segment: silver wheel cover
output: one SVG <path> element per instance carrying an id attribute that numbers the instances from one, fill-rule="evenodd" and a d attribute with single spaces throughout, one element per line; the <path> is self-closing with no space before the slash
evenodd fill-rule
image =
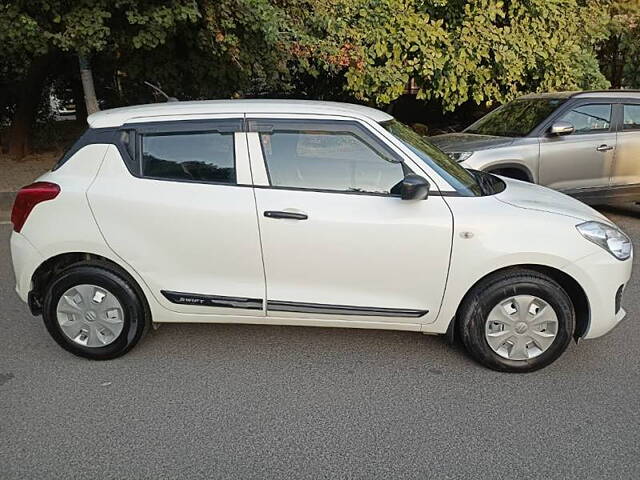
<path id="1" fill-rule="evenodd" d="M 500 302 L 490 311 L 485 324 L 485 339 L 492 350 L 503 358 L 511 360 L 528 360 L 539 356 L 549 348 L 557 336 L 559 323 L 557 315 L 553 308 L 544 300 L 538 297 L 529 295 L 516 295 Z"/>
<path id="2" fill-rule="evenodd" d="M 103 287 L 87 284 L 82 284 L 70 288 L 59 299 L 56 310 L 57 321 L 63 334 L 72 341 L 82 346 L 94 348 L 108 345 L 117 339 L 124 327 L 124 315 L 122 306 L 116 296 Z"/>

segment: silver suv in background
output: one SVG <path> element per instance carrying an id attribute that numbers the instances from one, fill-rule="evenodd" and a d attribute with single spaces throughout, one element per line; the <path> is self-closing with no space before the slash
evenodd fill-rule
<path id="1" fill-rule="evenodd" d="M 489 172 L 544 185 L 576 197 L 587 203 L 640 201 L 640 91 L 611 90 L 607 91 L 567 92 L 526 95 L 504 105 L 484 116 L 462 132 L 431 137 L 429 140 L 467 168 Z"/>

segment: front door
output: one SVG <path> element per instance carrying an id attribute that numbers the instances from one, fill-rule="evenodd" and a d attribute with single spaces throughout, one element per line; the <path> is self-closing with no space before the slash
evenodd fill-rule
<path id="1" fill-rule="evenodd" d="M 569 193 L 579 193 L 583 189 L 599 189 L 608 187 L 616 145 L 616 133 L 612 125 L 612 105 L 607 103 L 593 103 L 576 106 L 554 121 L 570 122 L 576 128 L 573 134 L 561 136 L 546 136 L 540 139 L 540 154 L 539 183 L 552 188 Z"/>
<path id="2" fill-rule="evenodd" d="M 249 139 L 253 167 L 260 163 L 266 169 L 265 182 L 255 188 L 267 284 L 267 313 L 273 317 L 302 317 L 342 322 L 392 323 L 409 328 L 435 320 L 442 298 L 449 264 L 452 228 L 451 212 L 437 192 L 426 200 L 402 201 L 397 194 L 398 185 L 410 169 L 375 133 L 359 122 L 342 120 L 287 120 L 261 119 L 249 121 Z M 254 167 L 254 180 L 260 176 Z"/>
<path id="3" fill-rule="evenodd" d="M 639 194 L 640 190 L 635 187 L 640 187 L 640 104 L 627 104 L 622 105 L 623 111 L 623 121 L 618 134 L 617 150 L 611 177 L 611 185 L 617 187 L 628 187 L 633 189 L 636 194 L 635 198 L 640 198 Z"/>
<path id="4" fill-rule="evenodd" d="M 242 117 L 200 121 L 162 122 L 132 125 L 131 141 L 137 136 L 137 147 L 129 149 L 133 152 L 129 171 L 122 156 L 128 153 L 111 146 L 97 177 L 88 192 L 89 201 L 101 231 L 110 247 L 139 273 L 159 302 L 170 310 L 186 313 L 263 316 L 265 286 L 256 213 Z"/>

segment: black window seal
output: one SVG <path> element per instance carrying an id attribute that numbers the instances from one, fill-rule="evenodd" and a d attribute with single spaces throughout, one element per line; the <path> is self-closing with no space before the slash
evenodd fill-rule
<path id="1" fill-rule="evenodd" d="M 162 133 L 171 132 L 180 133 L 204 131 L 217 131 L 220 133 L 229 133 L 244 132 L 244 126 L 243 117 L 231 117 L 227 118 L 197 119 L 189 119 L 162 121 L 123 124 L 123 128 L 128 128 L 133 129 L 142 134 L 147 133 Z"/>

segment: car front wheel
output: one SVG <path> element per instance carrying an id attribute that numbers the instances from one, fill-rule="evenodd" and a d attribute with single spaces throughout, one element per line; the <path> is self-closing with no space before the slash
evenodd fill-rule
<path id="1" fill-rule="evenodd" d="M 572 302 L 562 287 L 551 278 L 536 271 L 522 269 L 498 273 L 482 281 L 468 294 L 460 308 L 458 320 L 463 343 L 470 354 L 481 363 L 494 370 L 512 372 L 530 372 L 547 366 L 559 357 L 567 347 L 574 331 L 575 315 Z"/>

